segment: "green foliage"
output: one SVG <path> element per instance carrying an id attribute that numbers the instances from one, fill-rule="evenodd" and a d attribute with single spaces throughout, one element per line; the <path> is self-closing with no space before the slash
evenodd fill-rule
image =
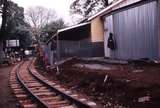
<path id="1" fill-rule="evenodd" d="M 6 31 L 5 32 L 6 28 L 7 24 L 6 26 L 7 22 L 7 12 L 8 4 L 8 0 L 1 0 L 0 8 L 2 16 L 2 19 L 0 31 L 0 42 L 5 35 Z"/>
<path id="2" fill-rule="evenodd" d="M 7 13 L 8 11 L 7 16 L 7 33 L 13 33 L 17 27 L 24 25 L 25 25 L 24 18 L 24 9 L 21 7 L 20 7 L 16 4 L 10 1 L 9 0 L 8 5 L 9 5 L 7 9 Z"/>
<path id="3" fill-rule="evenodd" d="M 71 4 L 70 9 L 71 16 L 72 15 L 79 15 L 83 17 L 81 18 L 87 18 L 87 17 L 91 16 L 97 12 L 98 12 L 104 8 L 108 5 L 108 0 L 76 0 Z"/>
<path id="4" fill-rule="evenodd" d="M 4 37 L 3 36 L 3 40 L 8 39 L 19 39 L 20 41 L 21 48 L 22 47 L 26 47 L 30 45 L 31 43 L 31 36 L 30 27 L 24 20 L 24 9 L 21 7 L 20 7 L 15 3 L 11 1 L 8 1 L 7 4 L 7 11 L 6 9 L 7 13 L 5 19 L 6 20 L 5 29 L 5 33 L 3 33 Z"/>
<path id="5" fill-rule="evenodd" d="M 45 42 L 53 36 L 57 31 L 59 29 L 65 28 L 67 26 L 63 23 L 65 22 L 61 19 L 59 19 L 54 21 L 53 21 L 42 28 L 42 32 L 40 38 L 41 41 Z"/>

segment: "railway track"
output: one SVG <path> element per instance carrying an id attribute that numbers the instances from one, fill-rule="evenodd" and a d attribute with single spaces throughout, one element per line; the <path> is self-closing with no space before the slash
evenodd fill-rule
<path id="1" fill-rule="evenodd" d="M 13 90 L 15 95 L 19 101 L 21 107 L 26 108 L 98 108 L 98 106 L 93 102 L 89 101 L 86 99 L 81 97 L 76 94 L 73 94 L 72 92 L 65 89 L 59 85 L 55 83 L 48 80 L 33 69 L 34 70 L 31 69 L 32 65 L 32 62 L 30 61 L 26 61 L 24 62 L 19 64 L 14 67 L 11 73 L 10 78 L 10 83 L 11 87 Z"/>

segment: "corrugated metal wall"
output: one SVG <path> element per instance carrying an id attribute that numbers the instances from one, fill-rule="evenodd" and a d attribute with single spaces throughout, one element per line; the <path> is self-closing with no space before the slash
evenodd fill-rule
<path id="1" fill-rule="evenodd" d="M 159 48 L 158 46 L 159 56 L 160 58 L 160 21 L 158 21 L 157 26 L 158 24 L 158 42 L 159 40 L 158 44 Z M 157 20 L 160 20 L 160 1 L 158 1 L 158 19 Z"/>
<path id="2" fill-rule="evenodd" d="M 43 52 L 44 60 L 46 57 L 48 61 L 46 61 L 50 64 L 48 65 L 54 65 L 54 64 L 57 60 L 57 55 L 55 51 L 57 50 L 52 50 L 51 48 L 52 42 L 47 43 L 49 44 L 43 44 L 45 43 L 41 44 L 41 47 Z"/>
<path id="3" fill-rule="evenodd" d="M 54 61 L 53 56 L 53 51 L 51 49 L 51 42 L 48 44 L 41 44 L 41 46 L 43 53 L 44 58 L 42 59 L 46 60 L 47 58 L 47 61 L 44 61 L 50 64 L 48 65 L 53 65 L 54 62 L 53 59 Z"/>
<path id="4" fill-rule="evenodd" d="M 53 58 L 53 51 L 51 49 L 51 43 L 52 45 L 51 41 L 50 44 L 49 42 L 47 46 L 48 46 L 47 50 L 48 48 L 48 54 L 49 64 L 52 65 L 54 64 L 55 58 L 54 56 Z"/>
<path id="5" fill-rule="evenodd" d="M 105 34 L 104 41 L 105 55 L 105 57 L 110 57 L 111 56 L 110 52 L 111 54 L 110 50 L 107 45 L 108 43 L 109 34 L 110 32 L 113 33 L 113 16 L 111 15 L 106 18 L 104 28 L 105 28 L 104 33 Z"/>
<path id="6" fill-rule="evenodd" d="M 72 57 L 74 56 L 79 57 L 97 57 L 104 56 L 104 47 L 103 42 L 90 42 L 87 40 L 83 40 L 79 41 L 61 41 L 59 42 L 60 52 L 60 56 L 61 58 L 66 57 Z"/>
<path id="7" fill-rule="evenodd" d="M 113 58 L 122 59 L 129 59 L 148 58 L 157 58 L 158 56 L 158 44 L 157 39 L 158 39 L 157 35 L 156 24 L 157 10 L 156 6 L 157 4 L 155 0 L 154 2 L 152 2 L 123 11 L 116 13 L 113 14 L 113 33 L 115 37 L 117 46 L 117 49 L 115 50 L 111 50 L 110 52 L 111 54 L 109 55 Z M 107 26 L 111 26 L 104 24 Z M 107 17 L 106 20 L 108 19 Z"/>

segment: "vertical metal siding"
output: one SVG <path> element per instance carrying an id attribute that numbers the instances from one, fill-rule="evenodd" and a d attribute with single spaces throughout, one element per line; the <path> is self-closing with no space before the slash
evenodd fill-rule
<path id="1" fill-rule="evenodd" d="M 104 56 L 104 46 L 103 42 L 91 42 L 87 39 L 83 40 L 77 41 L 68 41 L 62 40 L 64 41 L 59 41 L 60 53 L 61 60 L 62 59 L 66 57 L 74 57 L 72 56 L 81 57 L 97 57 Z"/>
<path id="2" fill-rule="evenodd" d="M 53 65 L 55 60 L 52 59 L 54 59 L 53 56 L 53 51 L 51 49 L 51 43 L 52 45 L 51 41 L 49 44 L 48 42 L 48 57 L 50 65 Z"/>
<path id="3" fill-rule="evenodd" d="M 157 58 L 158 56 L 158 46 L 156 28 L 156 5 L 156 1 L 139 6 L 120 12 L 113 15 L 113 24 L 114 34 L 116 39 L 117 49 L 113 51 L 111 51 L 111 56 L 112 58 L 125 59 L 129 59 L 148 58 Z"/>
<path id="4" fill-rule="evenodd" d="M 104 28 L 105 28 L 104 33 L 105 37 L 104 38 L 104 43 L 105 53 L 105 57 L 110 57 L 110 50 L 107 45 L 108 40 L 110 31 L 112 34 L 113 32 L 113 16 L 111 15 L 107 17 L 105 21 Z"/>
<path id="5" fill-rule="evenodd" d="M 157 29 L 158 33 L 157 32 L 158 36 L 158 47 L 159 45 L 158 50 L 159 54 L 158 55 L 160 59 L 160 20 L 159 22 L 160 16 L 160 1 L 156 1 L 158 2 L 158 6 L 156 7 L 158 7 L 158 11 L 156 12 L 158 12 L 157 23 L 158 21 L 157 25 Z"/>
<path id="6" fill-rule="evenodd" d="M 47 61 L 44 61 L 50 64 L 51 65 L 53 65 L 54 62 L 53 59 L 54 61 L 53 56 L 53 51 L 51 49 L 51 42 L 48 44 L 42 44 L 41 46 L 44 56 L 43 54 L 44 58 L 42 59 L 46 60 L 47 58 Z"/>

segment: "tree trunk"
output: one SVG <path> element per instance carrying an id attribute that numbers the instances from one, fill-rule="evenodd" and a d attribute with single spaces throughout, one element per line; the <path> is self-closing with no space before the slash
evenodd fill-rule
<path id="1" fill-rule="evenodd" d="M 2 40 L 5 36 L 6 27 L 7 19 L 7 13 L 8 1 L 6 0 L 3 1 L 2 15 L 2 23 L 0 31 L 0 40 Z"/>

